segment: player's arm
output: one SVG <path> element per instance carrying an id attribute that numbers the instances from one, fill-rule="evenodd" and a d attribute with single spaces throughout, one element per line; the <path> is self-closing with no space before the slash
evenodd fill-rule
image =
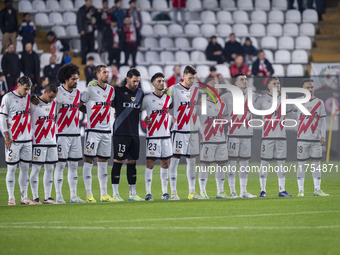
<path id="1" fill-rule="evenodd" d="M 323 146 L 326 142 L 326 112 L 325 107 L 323 102 L 321 101 L 322 102 L 320 110 L 320 120 L 318 126 L 318 127 L 320 130 L 320 144 Z"/>
<path id="2" fill-rule="evenodd" d="M 89 89 L 91 88 L 87 87 L 86 89 L 81 95 L 79 107 L 79 110 L 84 113 L 87 113 L 85 104 L 90 100 L 90 94 Z"/>
<path id="3" fill-rule="evenodd" d="M 5 96 L 2 101 L 3 101 L 0 110 L 0 129 L 3 134 L 5 138 L 5 146 L 7 150 L 9 150 L 11 146 L 12 143 L 14 143 L 10 136 L 8 129 L 9 128 L 8 123 L 7 97 Z"/>

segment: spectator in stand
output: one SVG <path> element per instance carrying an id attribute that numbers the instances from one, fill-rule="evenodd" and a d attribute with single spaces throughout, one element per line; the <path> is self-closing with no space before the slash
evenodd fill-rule
<path id="1" fill-rule="evenodd" d="M 252 45 L 252 42 L 250 38 L 248 37 L 246 37 L 243 47 L 245 57 L 245 61 L 248 66 L 252 64 L 255 58 L 256 55 L 257 57 L 257 52 L 256 48 Z"/>
<path id="2" fill-rule="evenodd" d="M 121 87 L 121 82 L 119 80 L 119 74 L 117 65 L 113 64 L 111 66 L 111 77 L 110 82 L 109 84 L 114 87 Z"/>
<path id="3" fill-rule="evenodd" d="M 50 58 L 50 60 L 49 65 L 46 65 L 43 70 L 43 73 L 45 77 L 49 77 L 48 78 L 51 83 L 59 84 L 59 83 L 56 77 L 59 70 L 61 66 L 61 64 L 56 64 L 56 60 L 57 58 L 55 54 L 53 54 Z"/>
<path id="4" fill-rule="evenodd" d="M 134 25 L 136 30 L 140 31 L 142 26 L 142 20 L 141 16 L 140 11 L 136 9 L 136 0 L 131 0 L 129 1 L 130 7 L 126 12 L 125 18 L 126 17 L 130 17 L 131 21 L 132 24 Z M 125 24 L 125 19 L 124 22 Z"/>
<path id="5" fill-rule="evenodd" d="M 230 66 L 230 73 L 231 77 L 235 76 L 236 74 L 241 73 L 245 74 L 246 76 L 250 76 L 252 73 L 249 69 L 247 65 L 244 63 L 244 59 L 242 55 L 237 55 L 235 59 L 234 64 Z"/>
<path id="6" fill-rule="evenodd" d="M 96 79 L 96 75 L 94 73 L 95 65 L 94 61 L 94 57 L 90 56 L 87 59 L 87 64 L 85 68 L 84 67 L 84 71 L 86 78 L 86 84 L 87 86 L 90 81 L 91 83 L 91 81 Z"/>
<path id="7" fill-rule="evenodd" d="M 104 35 L 105 41 L 104 45 L 109 54 L 109 65 L 110 65 L 114 63 L 118 66 L 119 69 L 120 64 L 121 44 L 121 38 L 120 40 L 121 34 L 121 30 L 118 28 L 116 19 L 113 15 L 111 18 L 110 27 L 106 30 Z"/>
<path id="8" fill-rule="evenodd" d="M 115 16 L 117 20 L 118 26 L 121 30 L 123 27 L 124 23 L 125 13 L 123 9 L 122 8 L 122 0 L 115 0 L 115 6 L 113 8 L 113 13 L 112 11 L 113 16 Z"/>
<path id="9" fill-rule="evenodd" d="M 261 77 L 267 76 L 267 77 L 271 76 L 274 72 L 274 70 L 271 63 L 265 58 L 265 55 L 263 50 L 259 50 L 258 52 L 258 56 L 257 60 L 253 63 L 252 69 L 252 73 L 254 76 Z"/>
<path id="10" fill-rule="evenodd" d="M 123 47 L 125 55 L 125 61 L 124 65 L 128 65 L 128 61 L 131 53 L 132 56 L 132 66 L 136 66 L 137 65 L 136 60 L 136 54 L 140 47 L 140 33 L 139 31 L 131 21 L 130 17 L 126 16 L 124 20 L 124 24 L 122 34 Z"/>
<path id="11" fill-rule="evenodd" d="M 185 13 L 186 4 L 186 0 L 174 0 L 172 1 L 173 11 L 173 19 L 175 23 L 179 24 L 178 15 L 179 12 L 181 16 L 181 26 L 184 28 L 186 22 Z"/>
<path id="12" fill-rule="evenodd" d="M 108 4 L 108 0 L 103 0 L 102 3 L 102 9 L 98 9 L 97 12 L 97 26 L 98 32 L 97 36 L 98 48 L 98 52 L 101 53 L 105 51 L 103 43 L 104 45 L 103 39 L 105 38 L 106 40 L 106 37 L 104 37 L 105 31 L 110 27 L 110 23 L 112 14 L 112 10 L 109 8 Z"/>
<path id="13" fill-rule="evenodd" d="M 315 0 L 316 10 L 318 14 L 319 21 L 323 20 L 322 19 L 323 7 L 323 0 Z M 314 9 L 313 6 L 313 4 L 314 0 L 307 0 L 307 8 L 310 9 Z M 299 0 L 297 1 L 301 1 L 303 0 Z"/>
<path id="14" fill-rule="evenodd" d="M 36 84 L 33 90 L 35 95 L 38 96 L 42 95 L 45 88 L 49 83 L 49 78 L 45 76 L 44 76 L 40 78 L 40 80 L 37 85 Z M 56 84 L 60 84 L 58 83 L 60 82 L 56 83 Z"/>
<path id="15" fill-rule="evenodd" d="M 24 47 L 26 44 L 27 43 L 32 43 L 30 44 L 34 45 L 34 40 L 36 33 L 36 28 L 34 22 L 30 20 L 30 14 L 28 13 L 24 13 L 23 16 L 23 20 L 20 27 L 19 32 L 19 33 L 22 37 L 22 43 Z"/>
<path id="16" fill-rule="evenodd" d="M 176 84 L 182 81 L 181 71 L 181 67 L 179 65 L 175 65 L 173 69 L 174 73 L 173 74 L 167 81 L 167 88 L 170 88 L 171 86 Z"/>
<path id="17" fill-rule="evenodd" d="M 81 41 L 81 50 L 82 64 L 86 64 L 86 57 L 87 53 L 95 51 L 94 50 L 94 31 L 96 28 L 96 10 L 92 5 L 92 0 L 86 0 L 84 5 L 78 10 L 77 15 L 77 25 L 78 31 L 80 35 Z"/>
<path id="18" fill-rule="evenodd" d="M 5 4 L 6 4 L 5 8 L 1 10 L 0 15 L 0 26 L 2 34 L 2 47 L 1 54 L 5 54 L 4 53 L 7 48 L 9 44 L 13 44 L 14 50 L 15 52 L 16 50 L 16 40 L 18 33 L 18 25 L 17 14 L 16 10 L 12 7 L 12 0 L 5 0 Z"/>
<path id="19" fill-rule="evenodd" d="M 3 72 L 0 72 L 0 103 L 1 105 L 2 97 L 8 92 L 7 83 L 6 85 L 6 80 L 5 76 Z"/>
<path id="20" fill-rule="evenodd" d="M 8 45 L 7 50 L 7 51 L 3 56 L 1 64 L 2 69 L 4 74 L 5 74 L 8 91 L 12 91 L 16 88 L 17 84 L 17 81 L 20 75 L 21 69 L 20 59 L 19 58 L 15 51 L 14 45 L 12 43 Z"/>
<path id="21" fill-rule="evenodd" d="M 238 42 L 236 41 L 236 37 L 234 33 L 231 33 L 229 37 L 229 41 L 225 43 L 224 53 L 226 61 L 229 63 L 232 63 L 237 55 L 242 55 L 244 54 L 242 45 Z"/>
<path id="22" fill-rule="evenodd" d="M 215 61 L 219 64 L 222 64 L 224 61 L 223 49 L 221 45 L 217 43 L 217 39 L 216 36 L 211 36 L 210 41 L 205 51 L 207 60 Z"/>
<path id="23" fill-rule="evenodd" d="M 37 53 L 33 51 L 33 47 L 31 43 L 26 43 L 25 48 L 22 54 L 21 59 L 21 69 L 25 76 L 28 76 L 31 80 L 33 84 L 34 85 L 38 83 L 40 76 L 40 61 L 39 57 Z"/>
<path id="24" fill-rule="evenodd" d="M 224 84 L 225 81 L 224 80 L 221 74 L 216 72 L 218 71 L 217 70 L 215 66 L 211 66 L 210 69 L 210 73 L 206 79 L 205 79 L 204 83 L 207 84 L 209 81 L 214 80 L 216 84 Z"/>
<path id="25" fill-rule="evenodd" d="M 55 54 L 59 52 L 63 51 L 63 45 L 61 41 L 61 40 L 58 39 L 56 35 L 53 31 L 48 31 L 46 35 L 47 40 L 50 44 L 50 52 L 51 54 Z"/>

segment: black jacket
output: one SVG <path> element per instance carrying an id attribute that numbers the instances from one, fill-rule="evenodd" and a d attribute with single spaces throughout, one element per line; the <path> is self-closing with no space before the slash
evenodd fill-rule
<path id="1" fill-rule="evenodd" d="M 260 73 L 259 67 L 260 63 L 261 62 L 257 59 L 253 64 L 252 69 L 252 74 L 256 76 L 257 76 L 259 72 Z M 267 71 L 269 71 L 271 76 L 274 72 L 274 70 L 271 63 L 266 59 L 265 58 L 264 63 L 266 66 Z"/>
<path id="2" fill-rule="evenodd" d="M 242 45 L 238 42 L 236 41 L 233 43 L 229 41 L 225 43 L 224 54 L 227 61 L 228 62 L 232 61 L 233 59 L 231 57 L 232 54 L 235 53 L 238 55 L 244 55 L 244 53 Z"/>
<path id="3" fill-rule="evenodd" d="M 77 14 L 76 22 L 79 34 L 81 31 L 85 31 L 85 33 L 89 33 L 94 32 L 95 27 L 96 26 L 91 23 L 91 19 L 92 18 L 96 19 L 96 10 L 93 6 L 89 8 L 86 8 L 84 4 L 78 11 Z M 91 27 L 92 25 L 93 30 L 91 31 L 89 31 L 89 27 Z M 90 19 L 86 17 L 88 16 L 92 17 Z"/>
<path id="4" fill-rule="evenodd" d="M 0 13 L 0 27 L 3 34 L 7 32 L 8 33 L 18 32 L 18 25 L 17 16 L 17 12 L 12 8 L 12 12 L 10 15 L 6 6 Z"/>
<path id="5" fill-rule="evenodd" d="M 44 76 L 48 77 L 50 83 L 54 83 L 58 85 L 59 82 L 58 81 L 56 77 L 59 70 L 61 66 L 60 64 L 55 64 L 53 69 L 51 65 L 49 65 L 45 66 L 43 70 L 43 72 Z"/>
<path id="6" fill-rule="evenodd" d="M 10 53 L 6 52 L 3 56 L 1 64 L 2 69 L 5 75 L 10 74 L 15 77 L 19 77 L 21 70 L 21 66 L 19 58 L 17 54 L 15 53 Z"/>
<path id="7" fill-rule="evenodd" d="M 223 49 L 221 45 L 217 43 L 215 45 L 210 42 L 209 43 L 206 49 L 205 53 L 208 60 L 214 60 L 216 59 L 216 55 L 212 54 L 217 51 L 222 51 L 222 55 L 223 53 Z"/>
<path id="8" fill-rule="evenodd" d="M 22 72 L 27 76 L 31 78 L 33 84 L 37 84 L 40 76 L 40 60 L 38 54 L 33 51 L 32 54 L 28 54 L 28 53 L 24 51 L 22 54 L 21 61 Z"/>
<path id="9" fill-rule="evenodd" d="M 111 48 L 112 50 L 113 42 L 113 33 L 111 27 L 109 27 L 105 29 L 104 33 L 104 37 L 103 45 L 104 43 L 104 48 L 109 51 Z M 122 46 L 122 37 L 123 39 L 122 30 L 119 28 L 118 27 L 117 34 L 118 32 L 119 42 L 118 46 L 121 50 Z"/>

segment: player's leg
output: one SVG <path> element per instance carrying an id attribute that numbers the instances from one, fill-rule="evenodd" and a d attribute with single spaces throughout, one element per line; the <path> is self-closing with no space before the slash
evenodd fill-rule
<path id="1" fill-rule="evenodd" d="M 244 138 L 240 139 L 240 162 L 239 160 L 240 168 L 239 172 L 240 184 L 240 197 L 247 198 L 255 198 L 256 196 L 248 192 L 247 191 L 247 185 L 249 169 L 249 160 L 251 156 L 251 138 Z"/>
<path id="2" fill-rule="evenodd" d="M 53 171 L 54 165 L 52 164 L 44 164 L 44 174 L 43 178 L 44 192 L 45 197 L 44 198 L 44 204 L 57 204 L 57 202 L 51 197 L 51 193 L 53 184 Z"/>
<path id="3" fill-rule="evenodd" d="M 160 165 L 161 165 L 160 171 L 160 175 L 162 190 L 162 200 L 168 200 L 170 199 L 170 195 L 169 195 L 167 190 L 168 182 L 168 171 L 170 162 L 170 158 L 168 156 L 167 158 L 161 159 Z M 172 150 L 170 150 L 171 155 L 172 154 Z"/>
<path id="4" fill-rule="evenodd" d="M 24 204 L 37 204 L 37 203 L 28 199 L 27 191 L 28 189 L 29 179 L 29 175 L 28 173 L 29 169 L 29 165 L 32 161 L 32 144 L 31 142 L 29 143 L 23 143 L 19 153 L 20 158 L 19 169 L 20 169 L 19 176 L 19 183 L 21 194 L 21 203 Z"/>
<path id="5" fill-rule="evenodd" d="M 39 174 L 41 167 L 42 164 L 38 163 L 34 163 L 34 160 L 32 164 L 32 169 L 30 175 L 30 184 L 32 192 L 33 200 L 39 204 L 41 204 L 38 193 L 39 181 Z"/>
<path id="6" fill-rule="evenodd" d="M 209 199 L 209 197 L 207 194 L 206 190 L 206 186 L 208 178 L 210 166 L 210 164 L 206 163 L 201 163 L 201 165 L 199 169 L 198 175 L 200 191 L 200 195 L 205 199 Z"/>
<path id="7" fill-rule="evenodd" d="M 183 140 L 184 144 L 187 140 L 189 142 L 187 143 L 186 144 L 187 148 L 185 148 L 185 145 L 183 146 L 185 154 L 187 155 L 186 159 L 187 167 L 187 176 L 188 180 L 189 192 L 188 199 L 203 199 L 203 197 L 197 194 L 195 190 L 196 176 L 196 158 L 199 154 L 199 134 L 197 133 L 192 133 L 190 134 L 185 134 L 185 139 Z"/>
<path id="8" fill-rule="evenodd" d="M 299 197 L 303 197 L 304 195 L 304 186 L 305 174 L 305 170 L 306 160 L 310 159 L 309 158 L 309 150 L 310 144 L 311 143 L 298 141 L 297 144 L 297 158 L 298 162 L 297 177 L 297 182 L 299 191 L 297 196 Z"/>
<path id="9" fill-rule="evenodd" d="M 124 161 L 126 157 L 126 152 L 127 142 L 129 142 L 129 138 L 121 136 L 113 136 L 112 141 L 113 145 L 114 157 L 114 162 L 112 168 L 111 174 L 111 178 L 113 193 L 113 200 L 114 198 L 117 202 L 121 201 L 125 201 L 119 196 L 119 185 L 121 170 Z"/>
<path id="10" fill-rule="evenodd" d="M 321 172 L 320 161 L 322 157 L 322 148 L 319 142 L 316 142 L 312 144 L 310 150 L 310 156 L 312 160 L 311 170 L 312 169 L 313 169 L 312 176 L 313 176 L 314 188 L 314 196 L 329 196 L 329 194 L 324 193 L 321 189 Z"/>
<path id="11" fill-rule="evenodd" d="M 269 161 L 273 159 L 274 141 L 272 140 L 263 139 L 261 142 L 261 162 L 259 174 L 260 185 L 261 191 L 259 197 L 266 197 L 266 184 L 268 173 L 268 171 Z"/>
<path id="12" fill-rule="evenodd" d="M 17 166 L 19 162 L 19 152 L 21 145 L 17 143 L 17 144 L 12 143 L 10 148 L 9 150 L 5 149 L 5 157 L 7 165 L 6 184 L 7 189 L 9 198 L 8 203 L 8 205 L 15 205 L 15 198 L 14 194 L 15 182 L 15 174 Z"/>
<path id="13" fill-rule="evenodd" d="M 287 147 L 286 140 L 276 140 L 275 143 L 274 154 L 274 158 L 277 159 L 278 170 L 277 174 L 278 178 L 279 192 L 279 197 L 291 197 L 293 196 L 288 194 L 285 188 L 285 178 L 286 174 L 285 167 L 285 163 L 287 151 L 286 149 Z"/>
<path id="14" fill-rule="evenodd" d="M 148 158 L 146 163 L 145 174 L 145 184 L 146 194 L 145 201 L 153 201 L 153 198 L 151 192 L 151 188 L 152 180 L 153 170 L 155 163 L 155 159 L 152 159 Z"/>
<path id="15" fill-rule="evenodd" d="M 177 194 L 177 170 L 182 152 L 183 146 L 182 135 L 183 134 L 174 132 L 172 136 L 173 142 L 173 156 L 170 161 L 169 175 L 170 179 L 171 197 L 172 200 L 179 200 L 179 198 Z"/>
<path id="16" fill-rule="evenodd" d="M 228 141 L 228 152 L 229 158 L 228 177 L 228 181 L 230 189 L 230 194 L 231 198 L 238 198 L 235 187 L 236 176 L 236 172 L 237 168 L 236 167 L 239 154 L 240 139 L 236 138 L 229 138 Z"/>
<path id="17" fill-rule="evenodd" d="M 215 154 L 215 159 L 217 163 L 217 168 L 215 174 L 217 193 L 216 198 L 219 199 L 223 198 L 221 199 L 229 198 L 229 197 L 224 191 L 225 173 L 227 168 L 226 165 L 228 161 L 228 147 L 227 143 L 223 143 L 218 145 Z"/>

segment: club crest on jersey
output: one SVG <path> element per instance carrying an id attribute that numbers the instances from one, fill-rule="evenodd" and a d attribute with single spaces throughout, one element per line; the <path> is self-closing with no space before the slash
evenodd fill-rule
<path id="1" fill-rule="evenodd" d="M 188 94 L 185 96 L 188 98 L 190 98 L 190 95 Z"/>
<path id="2" fill-rule="evenodd" d="M 26 107 L 26 103 L 22 103 L 22 107 Z"/>
<path id="3" fill-rule="evenodd" d="M 34 160 L 38 160 L 40 158 L 38 156 L 34 156 Z"/>
<path id="4" fill-rule="evenodd" d="M 102 97 L 107 98 L 107 95 L 105 94 L 102 95 L 104 96 Z"/>
<path id="5" fill-rule="evenodd" d="M 176 148 L 176 152 L 178 152 L 179 154 L 180 150 L 179 148 L 178 148 Z"/>
<path id="6" fill-rule="evenodd" d="M 122 153 L 118 153 L 119 158 L 120 157 L 123 157 L 124 154 Z"/>
<path id="7" fill-rule="evenodd" d="M 160 107 L 163 106 L 163 102 L 159 102 L 159 105 Z"/>
<path id="8" fill-rule="evenodd" d="M 62 157 L 62 152 L 59 152 L 58 155 L 58 157 Z"/>
<path id="9" fill-rule="evenodd" d="M 149 151 L 150 156 L 151 155 L 154 155 L 154 151 Z"/>
<path id="10" fill-rule="evenodd" d="M 51 110 L 49 108 L 45 108 L 45 111 L 48 112 Z"/>
<path id="11" fill-rule="evenodd" d="M 87 153 L 90 154 L 91 154 L 92 149 L 91 151 L 91 149 L 87 149 Z"/>
<path id="12" fill-rule="evenodd" d="M 73 97 L 69 97 L 69 100 L 72 101 L 73 101 Z"/>
<path id="13" fill-rule="evenodd" d="M 8 161 L 13 161 L 13 157 L 8 157 Z"/>
<path id="14" fill-rule="evenodd" d="M 131 97 L 131 101 L 133 102 L 137 99 L 135 97 Z"/>

